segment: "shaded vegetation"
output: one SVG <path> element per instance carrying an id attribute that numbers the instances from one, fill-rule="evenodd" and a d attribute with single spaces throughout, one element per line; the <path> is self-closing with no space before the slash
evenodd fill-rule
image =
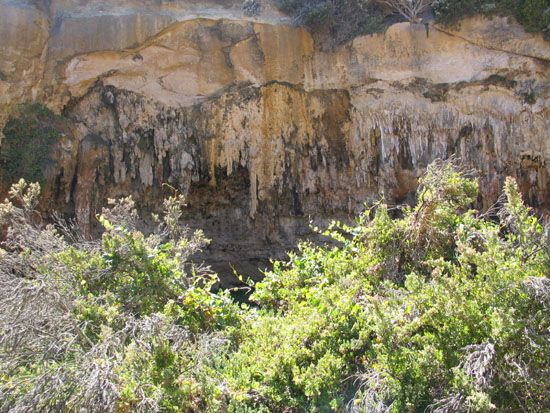
<path id="1" fill-rule="evenodd" d="M 547 0 L 416 0 L 410 1 L 406 0 L 277 0 L 280 9 L 293 17 L 296 23 L 306 26 L 313 32 L 318 35 L 322 46 L 331 47 L 345 42 L 359 35 L 379 32 L 392 23 L 405 20 L 416 21 L 432 9 L 436 22 L 447 24 L 454 24 L 466 17 L 480 14 L 488 16 L 495 15 L 514 16 L 527 32 L 550 32 L 550 5 Z"/>
<path id="2" fill-rule="evenodd" d="M 433 5 L 433 9 L 437 20 L 448 24 L 456 23 L 462 18 L 478 14 L 511 16 L 515 17 L 522 26 L 529 32 L 538 32 L 547 31 L 550 26 L 550 3 L 546 0 L 485 0 L 481 1 L 473 0 L 434 0 Z"/>
<path id="3" fill-rule="evenodd" d="M 370 34 L 382 31 L 385 27 L 384 20 L 387 14 L 375 3 L 362 0 L 277 0 L 277 3 L 282 11 L 292 16 L 297 24 L 303 25 L 319 36 L 321 44 L 328 48 L 341 44 L 359 35 Z"/>
<path id="4" fill-rule="evenodd" d="M 63 133 L 63 118 L 54 114 L 51 110 L 39 103 L 21 105 L 16 114 L 9 119 L 3 130 L 4 137 L 0 150 L 0 168 L 2 172 L 2 178 L 8 183 L 16 182 L 21 177 L 30 181 L 44 182 L 44 170 L 53 163 L 52 154 L 54 146 Z"/>
<path id="5" fill-rule="evenodd" d="M 189 263 L 189 256 L 206 242 L 201 232 L 191 234 L 178 224 L 182 199 L 177 195 L 167 200 L 157 231 L 147 237 L 135 229 L 137 217 L 130 198 L 115 202 L 99 218 L 106 231 L 99 242 L 84 241 L 72 226 L 62 222 L 44 227 L 32 219 L 39 187 L 21 182 L 11 190 L 12 200 L 0 205 L 0 222 L 12 227 L 0 253 L 0 312 L 0 411 L 52 410 L 226 412 L 423 412 L 546 411 L 550 406 L 549 362 L 550 246 L 548 231 L 523 203 L 514 180 L 508 178 L 499 207 L 482 214 L 471 209 L 478 192 L 477 181 L 448 161 L 432 164 L 420 183 L 417 206 L 391 211 L 382 202 L 359 217 L 355 225 L 332 224 L 326 232 L 339 246 L 318 246 L 305 243 L 284 262 L 276 262 L 263 281 L 254 286 L 253 307 L 234 303 L 227 292 L 212 293 L 213 276 L 208 270 Z"/>

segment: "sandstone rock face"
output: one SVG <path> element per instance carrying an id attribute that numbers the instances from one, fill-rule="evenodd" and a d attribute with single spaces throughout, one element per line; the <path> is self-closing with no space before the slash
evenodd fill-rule
<path id="1" fill-rule="evenodd" d="M 49 32 L 49 25 L 47 17 L 42 11 L 30 2 L 24 1 L 11 1 L 2 0 L 0 6 L 0 126 L 4 123 L 11 107 L 15 104 L 27 100 L 37 98 L 40 88 L 39 84 L 44 71 L 44 60 Z"/>
<path id="2" fill-rule="evenodd" d="M 76 216 L 81 226 L 93 232 L 96 214 L 108 198 L 132 194 L 143 211 L 157 210 L 162 196 L 176 188 L 188 195 L 187 223 L 203 229 L 214 242 L 204 258 L 219 270 L 228 272 L 229 262 L 249 274 L 266 259 L 292 247 L 298 239 L 308 235 L 308 220 L 349 219 L 382 196 L 390 203 L 413 202 L 417 179 L 431 160 L 456 155 L 478 173 L 483 195 L 479 205 L 487 207 L 496 201 L 505 175 L 516 176 L 527 200 L 541 211 L 550 211 L 549 43 L 502 19 L 464 21 L 459 29 L 401 23 L 391 26 L 384 34 L 361 37 L 333 52 L 321 51 L 306 31 L 294 27 L 268 3 L 257 20 L 244 16 L 239 1 L 122 1 L 113 6 L 104 1 L 75 1 L 28 2 L 0 0 L 0 35 L 5 41 L 0 46 L 0 123 L 17 103 L 37 98 L 65 115 L 73 126 L 72 138 L 57 150 L 58 171 L 51 174 L 50 205 Z"/>

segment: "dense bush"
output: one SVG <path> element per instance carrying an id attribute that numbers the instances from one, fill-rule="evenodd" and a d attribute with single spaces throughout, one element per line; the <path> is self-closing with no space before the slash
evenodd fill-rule
<path id="1" fill-rule="evenodd" d="M 471 16 L 477 14 L 493 15 L 493 14 L 514 16 L 524 27 L 528 32 L 538 32 L 546 30 L 550 24 L 550 5 L 547 0 L 484 0 L 480 1 L 476 0 L 434 0 L 433 5 L 433 9 L 437 20 L 446 23 L 454 23 L 465 17 Z"/>
<path id="2" fill-rule="evenodd" d="M 549 409 L 550 291 L 550 245 L 548 231 L 524 205 L 514 180 L 508 178 L 499 207 L 482 214 L 470 209 L 477 196 L 477 182 L 450 163 L 437 162 L 421 180 L 417 206 L 391 210 L 381 202 L 360 216 L 354 226 L 333 223 L 324 234 L 333 238 L 332 247 L 303 243 L 286 263 L 276 262 L 263 281 L 255 285 L 251 308 L 234 304 L 226 293 L 212 293 L 208 274 L 188 263 L 189 254 L 205 242 L 200 232 L 192 237 L 178 226 L 180 197 L 167 200 L 166 213 L 156 233 L 147 237 L 135 230 L 136 216 L 130 200 L 119 201 L 101 217 L 106 232 L 99 243 L 79 239 L 67 224 L 58 224 L 59 229 L 38 226 L 33 216 L 38 186 L 20 183 L 11 191 L 14 201 L 1 204 L 1 223 L 11 224 L 0 267 L 0 398 L 3 411 L 50 410 L 230 412 L 422 412 L 545 411 Z"/>
<path id="3" fill-rule="evenodd" d="M 404 208 L 402 219 L 391 219 L 389 209 L 381 203 L 373 213 L 367 212 L 353 228 L 335 224 L 327 233 L 343 243 L 338 249 L 303 244 L 298 254 L 291 256 L 288 264 L 276 264 L 275 268 L 257 288 L 253 297 L 262 308 L 247 328 L 239 348 L 230 360 L 228 370 L 236 411 L 282 411 L 289 407 L 298 411 L 326 411 L 399 412 L 432 410 L 438 412 L 473 411 L 542 411 L 548 407 L 549 339 L 545 332 L 549 326 L 548 235 L 523 205 L 514 182 L 509 180 L 506 185 L 506 198 L 500 211 L 500 224 L 467 209 L 477 196 L 477 182 L 462 176 L 450 164 L 431 166 L 421 184 L 418 205 L 413 209 Z"/>
<path id="4" fill-rule="evenodd" d="M 520 23 L 522 24 L 527 31 L 532 32 L 544 31 L 548 34 L 550 27 L 550 3 L 546 0 L 523 0 L 520 4 L 518 9 L 515 15 Z"/>
<path id="5" fill-rule="evenodd" d="M 389 24 L 399 21 L 416 21 L 432 8 L 437 22 L 448 24 L 456 23 L 463 18 L 479 14 L 513 16 L 530 32 L 550 31 L 550 5 L 547 0 L 361 0 L 277 0 L 277 4 L 282 11 L 292 16 L 296 23 L 306 26 L 317 35 L 321 46 L 330 47 L 343 43 L 358 35 L 375 33 L 381 31 Z"/>
<path id="6" fill-rule="evenodd" d="M 63 126 L 62 118 L 56 115 L 46 107 L 38 103 L 22 105 L 14 116 L 9 119 L 3 131 L 5 137 L 0 148 L 0 165 L 3 177 L 9 183 L 15 182 L 21 177 L 31 181 L 44 182 L 44 169 L 52 163 L 52 152 L 55 144 L 62 134 Z"/>
<path id="7" fill-rule="evenodd" d="M 155 233 L 145 236 L 134 228 L 136 215 L 131 200 L 124 199 L 115 203 L 99 217 L 105 231 L 101 240 L 92 242 L 82 238 L 75 226 L 59 221 L 56 226 L 41 226 L 34 210 L 39 192 L 38 184 L 28 185 L 22 180 L 11 189 L 11 200 L 0 205 L 0 225 L 8 224 L 10 228 L 1 252 L 0 285 L 0 411 L 203 411 L 204 402 L 214 409 L 222 395 L 216 381 L 221 369 L 217 364 L 239 324 L 239 307 L 232 302 L 227 293 L 214 294 L 210 291 L 213 281 L 210 272 L 187 263 L 189 256 L 206 243 L 201 232 L 190 234 L 178 224 L 182 199 L 176 196 L 165 201 L 165 214 Z"/>
<path id="8" fill-rule="evenodd" d="M 320 37 L 321 45 L 329 48 L 347 41 L 358 35 L 375 33 L 383 30 L 386 13 L 374 2 L 362 0 L 277 0 L 280 9 L 293 17 L 296 23 L 306 26 Z"/>
<path id="9" fill-rule="evenodd" d="M 243 5 L 242 3 L 242 8 L 245 14 L 246 15 L 250 17 L 258 16 L 261 12 L 262 10 L 262 6 L 259 0 L 244 0 Z"/>

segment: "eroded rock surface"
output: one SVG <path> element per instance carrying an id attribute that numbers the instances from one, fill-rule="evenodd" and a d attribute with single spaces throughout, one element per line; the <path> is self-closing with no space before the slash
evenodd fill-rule
<path id="1" fill-rule="evenodd" d="M 47 8 L 42 2 L 0 0 L 0 33 L 6 41 L 0 46 L 0 122 L 18 102 L 37 98 L 65 115 L 73 126 L 71 142 L 63 142 L 64 150 L 57 150 L 58 168 L 50 177 L 49 205 L 75 215 L 82 226 L 93 232 L 96 214 L 108 198 L 132 194 L 143 211 L 157 211 L 161 197 L 175 187 L 188 196 L 186 219 L 192 227 L 201 227 L 213 241 L 205 259 L 227 274 L 230 262 L 249 274 L 269 257 L 281 254 L 307 233 L 309 220 L 348 219 L 382 196 L 390 203 L 412 202 L 418 178 L 430 161 L 455 155 L 479 173 L 483 197 L 479 204 L 486 208 L 495 202 L 505 175 L 516 176 L 527 200 L 541 211 L 550 211 L 549 43 L 502 19 L 466 21 L 457 29 L 401 23 L 390 27 L 384 34 L 362 37 L 334 51 L 321 51 L 306 31 L 293 27 L 269 3 L 257 20 L 244 16 L 239 2 L 123 1 L 112 7 L 103 1 L 51 1 Z"/>

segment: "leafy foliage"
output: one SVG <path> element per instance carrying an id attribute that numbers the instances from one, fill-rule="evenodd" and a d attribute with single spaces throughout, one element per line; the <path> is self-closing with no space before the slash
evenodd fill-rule
<path id="1" fill-rule="evenodd" d="M 136 216 L 130 199 L 118 201 L 101 215 L 105 233 L 100 243 L 84 241 L 69 243 L 53 227 L 37 225 L 33 215 L 38 186 L 20 183 L 11 191 L 14 201 L 1 204 L 2 222 L 11 224 L 0 267 L 0 308 L 5 316 L 0 322 L 0 394 L 5 411 L 44 410 L 266 412 L 301 411 L 398 412 L 428 411 L 435 412 L 544 411 L 549 409 L 549 366 L 550 247 L 549 232 L 523 203 L 514 180 L 507 179 L 499 206 L 482 215 L 471 208 L 478 191 L 476 180 L 452 162 L 435 162 L 420 181 L 417 206 L 391 210 L 381 202 L 361 215 L 354 226 L 334 222 L 324 233 L 335 241 L 329 245 L 302 243 L 286 262 L 277 262 L 255 288 L 252 307 L 235 305 L 227 293 L 212 293 L 209 272 L 189 264 L 190 253 L 205 243 L 202 234 L 191 235 L 177 225 L 182 198 L 171 197 L 165 204 L 166 213 L 154 235 L 146 236 L 135 230 Z"/>
<path id="2" fill-rule="evenodd" d="M 548 36 L 550 29 L 550 4 L 545 0 L 525 0 L 520 3 L 518 10 L 515 14 L 518 20 L 528 32 L 535 32 L 544 31 Z"/>
<path id="3" fill-rule="evenodd" d="M 80 410 L 99 411 L 160 411 L 201 410 L 196 403 L 215 394 L 216 373 L 213 367 L 226 349 L 230 337 L 239 324 L 239 308 L 224 291 L 218 294 L 209 291 L 216 278 L 206 269 L 189 264 L 189 256 L 206 243 L 201 231 L 191 234 L 178 224 L 182 199 L 176 195 L 165 201 L 165 213 L 154 233 L 146 236 L 134 228 L 136 214 L 131 199 L 116 201 L 98 218 L 106 230 L 100 241 L 83 240 L 69 223 L 58 221 L 57 226 L 40 224 L 35 209 L 40 187 L 21 180 L 10 192 L 11 200 L 0 205 L 0 225 L 9 224 L 7 239 L 3 245 L 0 269 L 0 306 L 3 316 L 0 321 L 0 411 Z M 210 396 L 201 396 L 207 390 Z"/>
<path id="4" fill-rule="evenodd" d="M 252 17 L 260 15 L 262 10 L 262 6 L 259 0 L 244 0 L 243 5 L 242 3 L 242 8 L 245 14 L 246 15 Z"/>
<path id="5" fill-rule="evenodd" d="M 486 0 L 481 1 L 473 0 L 434 0 L 433 4 L 433 8 L 436 19 L 444 23 L 454 23 L 465 17 L 480 14 L 491 15 L 493 14 L 514 16 L 523 26 L 529 32 L 539 32 L 547 30 L 550 26 L 550 6 L 546 0 L 496 0 L 498 1 Z"/>
<path id="6" fill-rule="evenodd" d="M 447 24 L 454 24 L 466 17 L 480 14 L 485 15 L 495 15 L 514 16 L 524 27 L 529 32 L 550 32 L 550 7 L 547 0 L 400 0 L 277 0 L 277 4 L 282 11 L 293 17 L 295 22 L 308 28 L 317 36 L 322 46 L 329 48 L 346 42 L 359 35 L 376 33 L 384 30 L 387 25 L 399 21 L 417 22 L 431 9 L 435 15 L 436 21 Z"/>
<path id="7" fill-rule="evenodd" d="M 546 405 L 549 341 L 544 332 L 548 327 L 548 302 L 533 295 L 533 289 L 548 289 L 548 234 L 523 204 L 513 180 L 506 183 L 506 199 L 501 209 L 501 223 L 497 224 L 467 209 L 477 196 L 477 184 L 448 162 L 431 165 L 421 183 L 419 202 L 414 209 L 404 208 L 402 219 L 391 219 L 387 207 L 382 204 L 360 217 L 356 227 L 335 224 L 327 233 L 343 244 L 337 249 L 304 244 L 286 265 L 276 263 L 275 268 L 257 288 L 254 297 L 262 308 L 237 352 L 232 356 L 229 369 L 238 392 L 239 410 L 264 408 L 268 411 L 283 411 L 286 406 L 301 411 L 324 411 L 348 409 L 352 411 L 490 411 L 496 407 L 504 411 L 541 411 Z"/>
<path id="8" fill-rule="evenodd" d="M 375 2 L 362 0 L 277 0 L 280 9 L 293 17 L 295 22 L 308 28 L 319 36 L 321 45 L 328 48 L 341 44 L 359 35 L 379 32 L 384 29 L 384 18 L 386 14 Z"/>
<path id="9" fill-rule="evenodd" d="M 0 164 L 4 178 L 9 184 L 22 177 L 30 181 L 44 182 L 44 169 L 53 162 L 52 157 L 53 147 L 62 134 L 62 118 L 56 115 L 46 107 L 38 103 L 22 105 L 19 109 L 17 115 L 9 119 L 3 131 L 5 138 L 2 142 L 0 153 Z"/>

